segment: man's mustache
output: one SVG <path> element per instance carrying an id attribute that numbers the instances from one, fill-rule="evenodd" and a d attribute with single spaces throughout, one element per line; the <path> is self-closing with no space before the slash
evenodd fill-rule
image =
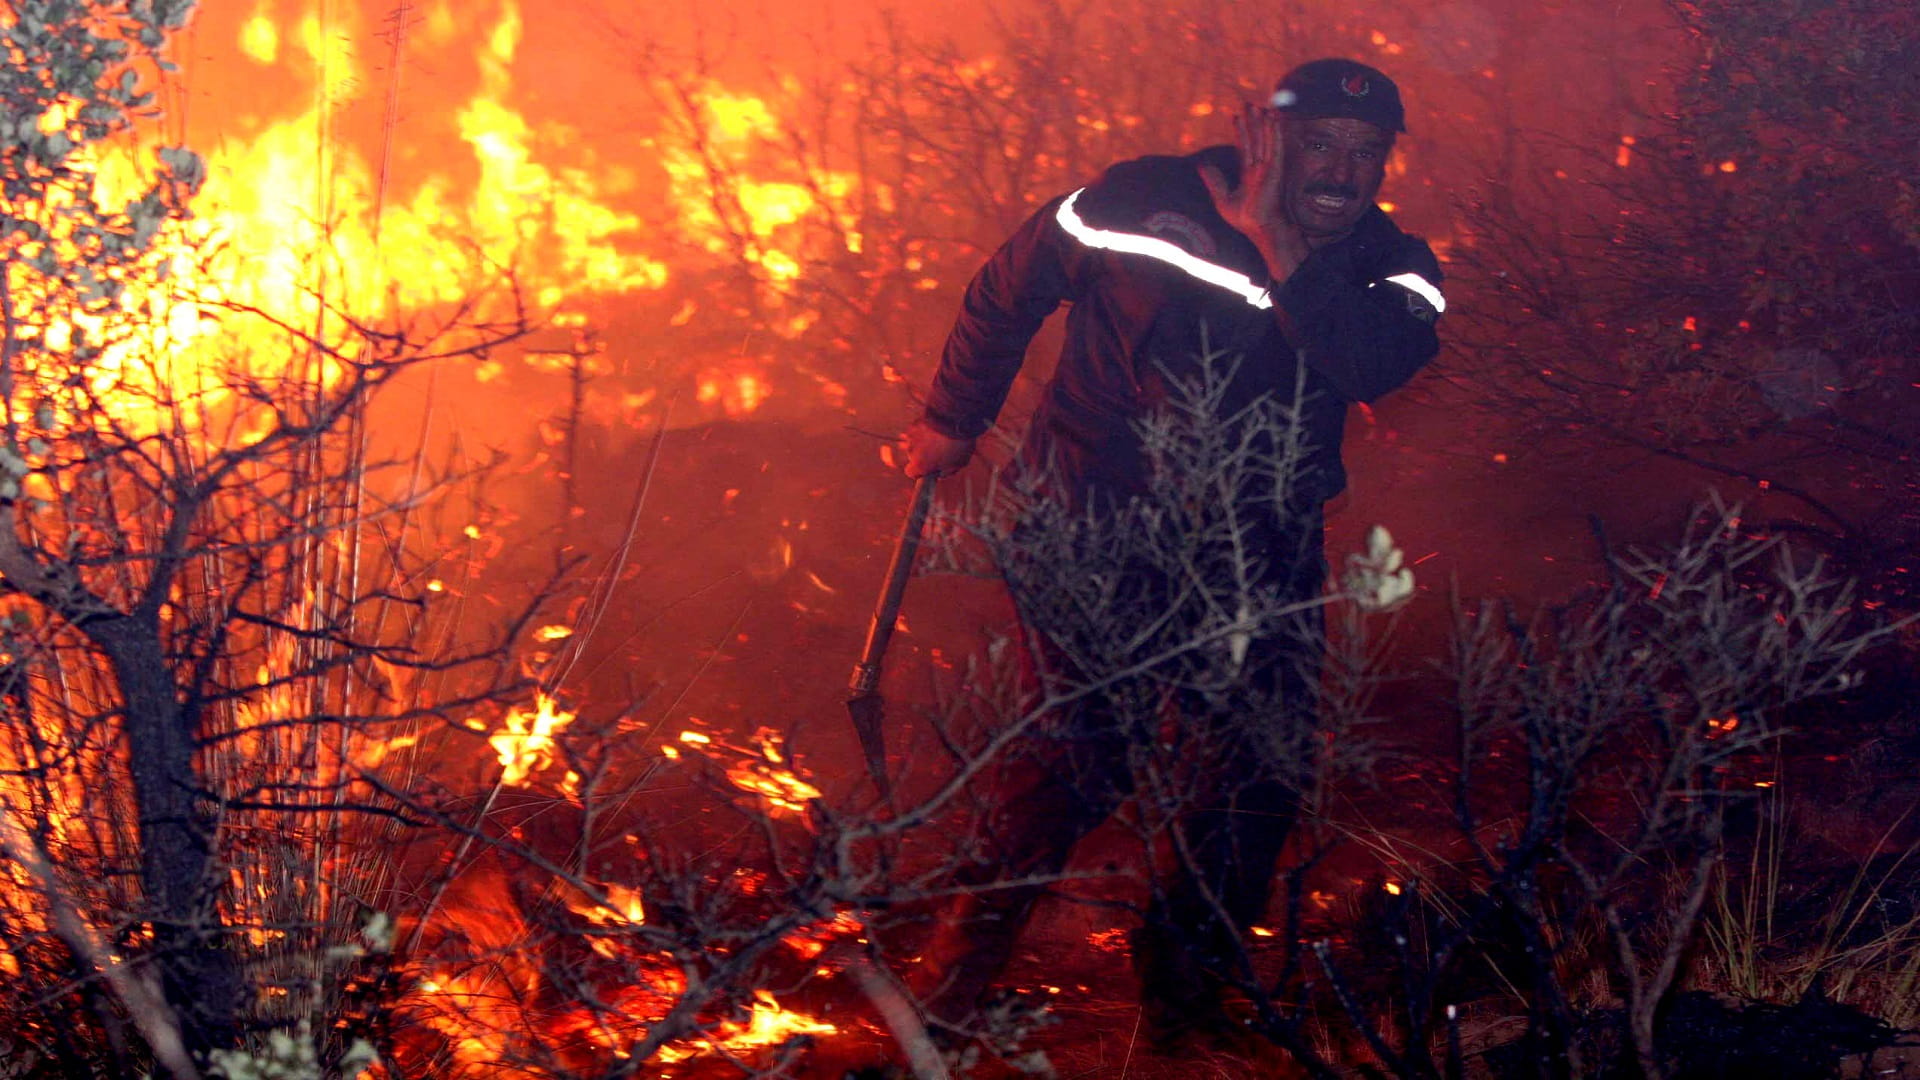
<path id="1" fill-rule="evenodd" d="M 1360 197 L 1357 189 L 1347 186 L 1328 184 L 1310 184 L 1305 187 L 1304 192 L 1307 196 L 1322 195 L 1334 196 L 1352 200 L 1356 200 Z"/>

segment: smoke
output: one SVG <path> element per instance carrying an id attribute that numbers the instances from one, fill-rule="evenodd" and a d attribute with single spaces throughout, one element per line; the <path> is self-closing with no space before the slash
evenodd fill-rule
<path id="1" fill-rule="evenodd" d="M 252 250 L 251 274 L 291 298 L 320 289 L 364 307 L 448 304 L 490 268 L 508 267 L 547 328 L 516 351 L 400 389 L 378 437 L 411 446 L 426 422 L 433 445 L 477 459 L 497 449 L 508 464 L 473 516 L 486 531 L 547 538 L 513 550 L 602 555 L 621 543 L 646 439 L 662 421 L 694 437 L 664 444 L 675 482 L 642 523 L 701 550 L 660 551 L 630 571 L 665 575 L 668 638 L 721 641 L 729 623 L 690 615 L 741 582 L 749 641 L 787 638 L 770 627 L 780 619 L 858 625 L 861 575 L 824 554 L 865 550 L 891 527 L 878 439 L 912 418 L 911 387 L 929 376 L 960 285 L 1027 208 L 1134 152 L 1175 152 L 1230 137 L 1231 107 L 1299 58 L 1344 53 L 1378 62 L 1406 87 L 1413 136 L 1402 141 L 1383 197 L 1445 256 L 1460 239 L 1455 204 L 1487 176 L 1512 178 L 1538 164 L 1511 137 L 1520 126 L 1612 141 L 1673 44 L 1645 38 L 1651 4 L 1552 12 L 1466 0 L 1356 12 L 1334 4 L 1278 13 L 1201 0 L 1175 7 L 1116 0 L 1080 12 L 1037 2 L 960 15 L 928 5 L 748 0 L 695 5 L 525 4 L 518 0 L 240 0 L 205 6 L 178 48 L 164 125 L 210 157 L 213 182 L 203 217 L 228 217 L 232 243 Z M 1332 520 L 1337 544 L 1382 521 L 1430 563 L 1422 581 L 1557 591 L 1592 568 L 1586 512 L 1624 500 L 1648 527 L 1682 506 L 1650 510 L 1638 494 L 1569 489 L 1506 430 L 1438 395 L 1452 357 L 1351 429 L 1353 489 Z M 894 83 L 858 83 L 855 71 L 912 63 Z M 907 160 L 897 174 L 855 167 L 898 152 Z M 791 504 L 789 514 L 749 517 L 760 497 Z M 878 89 L 905 95 L 893 113 L 875 111 Z M 1491 300 L 1448 289 L 1463 313 Z M 804 636 L 806 650 L 839 647 L 832 634 Z M 711 522 L 712 533 L 680 534 L 688 519 Z"/>

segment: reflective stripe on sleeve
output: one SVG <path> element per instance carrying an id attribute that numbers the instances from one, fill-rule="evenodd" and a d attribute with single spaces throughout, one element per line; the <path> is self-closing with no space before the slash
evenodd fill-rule
<path id="1" fill-rule="evenodd" d="M 1144 256 L 1170 265 L 1195 278 L 1225 289 L 1239 296 L 1256 308 L 1269 309 L 1274 305 L 1268 287 L 1257 284 L 1244 273 L 1203 260 L 1167 240 L 1091 226 L 1074 211 L 1075 203 L 1085 188 L 1071 194 L 1059 207 L 1056 216 L 1059 223 L 1069 234 L 1090 247 Z"/>
<path id="2" fill-rule="evenodd" d="M 1414 273 L 1408 272 L 1387 277 L 1384 282 L 1398 285 L 1411 291 L 1426 300 L 1436 313 L 1444 313 L 1446 305 L 1442 292 L 1433 283 Z"/>

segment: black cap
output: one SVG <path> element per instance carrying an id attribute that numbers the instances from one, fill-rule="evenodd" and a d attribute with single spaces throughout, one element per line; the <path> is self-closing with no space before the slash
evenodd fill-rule
<path id="1" fill-rule="evenodd" d="M 1304 63 L 1285 75 L 1276 88 L 1271 102 L 1275 108 L 1309 118 L 1351 118 L 1365 121 L 1390 132 L 1406 132 L 1404 112 L 1397 85 L 1377 69 L 1350 59 L 1328 58 Z"/>

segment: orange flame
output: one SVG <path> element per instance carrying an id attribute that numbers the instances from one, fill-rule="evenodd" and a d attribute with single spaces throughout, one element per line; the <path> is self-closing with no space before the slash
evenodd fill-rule
<path id="1" fill-rule="evenodd" d="M 350 144 L 334 143 L 324 155 L 313 152 L 314 133 L 330 131 L 329 111 L 365 78 L 348 47 L 358 28 L 324 23 L 311 11 L 300 18 L 295 41 L 328 83 L 307 110 L 209 154 L 209 185 L 199 210 L 246 248 L 248 299 L 278 311 L 294 310 L 317 268 L 310 253 L 324 250 L 328 262 L 355 272 L 334 283 L 352 309 L 425 308 L 465 297 L 489 264 L 524 266 L 528 247 L 538 241 L 537 301 L 552 307 L 568 289 L 614 293 L 662 288 L 669 277 L 664 263 L 629 249 L 640 228 L 639 216 L 613 208 L 586 172 L 559 169 L 537 160 L 542 139 L 564 142 L 568 134 L 550 128 L 539 131 L 507 103 L 524 23 L 517 0 L 503 0 L 477 54 L 481 86 L 455 113 L 457 131 L 479 173 L 463 197 L 447 172 L 429 175 L 403 203 L 382 198 L 380 172 Z M 286 35 L 270 21 L 257 16 L 242 27 L 237 44 L 244 55 L 265 68 L 280 63 Z M 329 12 L 330 19 L 353 19 L 352 13 Z"/>
<path id="2" fill-rule="evenodd" d="M 561 710 L 552 698 L 541 692 L 536 698 L 536 711 L 531 715 L 520 709 L 509 710 L 505 729 L 489 737 L 489 743 L 498 756 L 502 769 L 501 783 L 511 786 L 524 786 L 533 772 L 553 764 L 556 745 L 552 735 L 573 721 L 575 713 Z"/>
<path id="3" fill-rule="evenodd" d="M 639 889 L 617 884 L 604 885 L 605 900 L 569 903 L 571 909 L 597 925 L 637 925 L 645 923 L 645 910 Z"/>
<path id="4" fill-rule="evenodd" d="M 836 1033 L 838 1029 L 834 1025 L 782 1008 L 770 992 L 756 989 L 747 1022 L 723 1022 L 719 1043 L 729 1049 L 737 1050 L 777 1046 L 799 1036 Z"/>

